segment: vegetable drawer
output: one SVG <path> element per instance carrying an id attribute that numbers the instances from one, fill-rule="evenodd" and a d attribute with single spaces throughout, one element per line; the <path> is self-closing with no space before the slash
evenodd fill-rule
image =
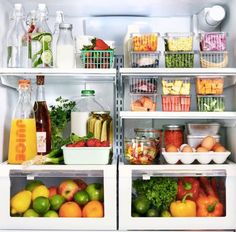
<path id="1" fill-rule="evenodd" d="M 234 206 L 236 202 L 235 196 L 236 192 L 236 188 L 233 184 L 236 180 L 236 170 L 234 164 L 214 165 L 203 165 L 199 164 L 187 165 L 128 165 L 121 163 L 119 167 L 119 230 L 174 230 L 178 227 L 178 230 L 216 230 L 225 229 L 227 230 L 236 228 L 236 222 L 235 218 L 236 210 Z M 210 205 L 215 203 L 215 208 L 210 214 L 201 202 L 206 199 Z M 183 199 L 186 194 L 188 194 L 186 203 L 176 202 L 180 199 Z M 181 212 L 179 206 L 184 206 L 191 207 Z M 186 186 L 185 181 L 191 188 L 187 190 L 182 186 Z"/>
<path id="2" fill-rule="evenodd" d="M 0 225 L 0 229 L 9 229 L 28 230 L 32 229 L 45 230 L 116 230 L 116 165 L 84 165 L 80 166 L 76 165 L 47 165 L 43 166 L 39 165 L 25 167 L 17 165 L 12 165 L 2 164 L 0 167 L 1 171 L 0 182 L 1 187 L 4 188 L 0 200 L 1 207 L 0 212 L 1 221 Z M 81 195 L 80 190 L 84 190 Z M 95 211 L 90 209 L 95 207 Z"/>

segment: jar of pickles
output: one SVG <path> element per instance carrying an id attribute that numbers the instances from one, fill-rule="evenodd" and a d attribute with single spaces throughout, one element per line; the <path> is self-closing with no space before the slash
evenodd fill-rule
<path id="1" fill-rule="evenodd" d="M 113 142 L 113 127 L 112 118 L 109 111 L 100 111 L 98 112 L 91 112 L 91 116 L 89 118 L 87 122 L 87 132 L 89 132 L 93 133 L 94 137 L 94 138 L 98 139 L 102 141 L 109 141 L 111 146 L 112 146 Z"/>
<path id="2" fill-rule="evenodd" d="M 172 145 L 173 145 L 177 148 L 179 148 L 184 142 L 184 125 L 165 125 L 163 126 L 164 130 L 164 139 L 165 147 L 166 147 L 171 144 Z"/>

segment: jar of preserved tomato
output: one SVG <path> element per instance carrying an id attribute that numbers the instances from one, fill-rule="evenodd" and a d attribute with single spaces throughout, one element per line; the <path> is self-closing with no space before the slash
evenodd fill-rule
<path id="1" fill-rule="evenodd" d="M 164 125 L 164 139 L 165 147 L 166 147 L 171 144 L 177 147 L 178 149 L 184 142 L 184 125 Z"/>

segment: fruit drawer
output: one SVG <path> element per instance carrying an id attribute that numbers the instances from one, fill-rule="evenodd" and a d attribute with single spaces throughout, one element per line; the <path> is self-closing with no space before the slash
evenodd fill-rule
<path id="1" fill-rule="evenodd" d="M 38 229 L 45 230 L 49 228 L 55 230 L 92 230 L 116 230 L 116 165 L 99 165 L 95 166 L 89 165 L 78 166 L 74 165 L 55 166 L 51 165 L 43 166 L 38 165 L 26 167 L 15 165 L 8 165 L 4 164 L 0 165 L 1 171 L 0 184 L 5 190 L 0 200 L 1 208 L 0 212 L 1 218 L 0 229 L 23 229 L 21 230 L 35 229 L 36 224 Z"/>
<path id="2" fill-rule="evenodd" d="M 210 168 L 206 165 L 198 164 L 196 169 L 194 165 L 150 165 L 146 166 L 140 165 L 138 166 L 121 164 L 119 175 L 119 229 L 122 230 L 157 230 L 174 230 L 178 227 L 178 230 L 208 230 L 231 229 L 235 228 L 236 224 L 234 219 L 236 211 L 232 204 L 236 203 L 235 197 L 236 189 L 233 184 L 236 180 L 236 176 L 235 165 L 215 165 Z M 202 205 L 202 199 L 215 201 L 219 204 L 212 214 L 204 214 L 208 211 Z M 187 203 L 175 202 L 179 199 L 182 200 L 184 195 L 188 193 L 192 193 L 194 197 L 187 200 L 191 201 Z M 184 187 L 185 182 L 192 183 L 192 190 L 185 191 Z M 190 211 L 186 209 L 182 211 L 177 207 L 186 207 L 188 204 Z M 199 189 L 200 182 L 202 187 L 203 191 Z M 210 194 L 216 194 L 210 198 Z"/>

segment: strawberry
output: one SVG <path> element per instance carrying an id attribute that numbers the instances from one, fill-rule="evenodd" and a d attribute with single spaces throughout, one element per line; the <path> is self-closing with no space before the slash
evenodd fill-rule
<path id="1" fill-rule="evenodd" d="M 109 141 L 102 141 L 101 144 L 102 147 L 109 147 L 110 145 Z"/>
<path id="2" fill-rule="evenodd" d="M 90 147 L 95 147 L 95 142 L 96 144 L 97 139 L 93 138 L 92 139 L 88 139 L 86 143 L 87 146 Z"/>
<path id="3" fill-rule="evenodd" d="M 75 143 L 75 147 L 85 147 L 85 141 L 79 141 Z"/>
<path id="4" fill-rule="evenodd" d="M 67 144 L 66 147 L 74 147 L 74 144 L 70 143 L 72 144 Z"/>
<path id="5" fill-rule="evenodd" d="M 95 143 L 95 147 L 102 147 L 102 142 L 99 140 L 98 139 Z"/>
<path id="6" fill-rule="evenodd" d="M 95 38 L 95 45 L 94 50 L 108 50 L 109 48 L 109 46 L 101 39 Z"/>

